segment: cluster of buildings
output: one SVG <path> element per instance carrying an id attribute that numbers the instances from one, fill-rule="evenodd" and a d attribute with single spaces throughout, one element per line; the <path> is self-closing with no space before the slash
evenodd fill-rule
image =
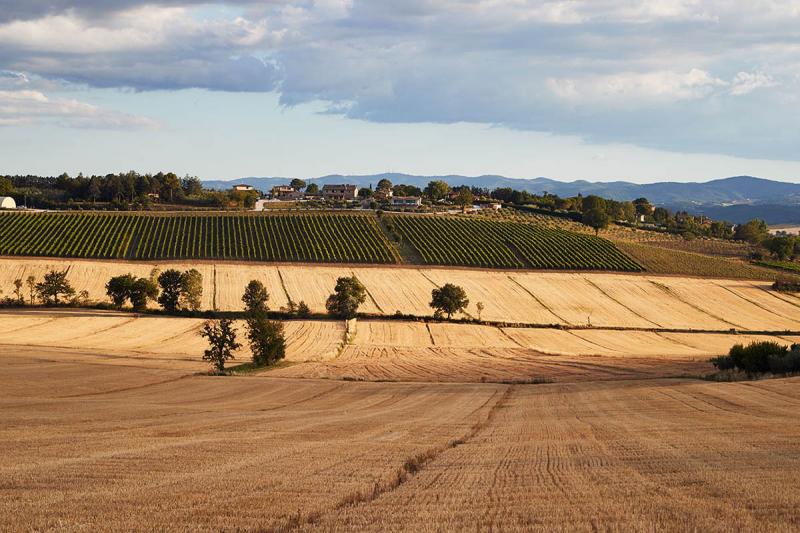
<path id="1" fill-rule="evenodd" d="M 314 200 L 332 202 L 351 202 L 359 199 L 359 188 L 352 184 L 326 184 L 315 194 L 311 194 L 287 185 L 274 186 L 270 193 L 270 198 L 274 200 L 285 201 Z M 394 196 L 390 189 L 375 191 L 368 200 L 385 202 L 392 206 L 401 207 L 416 207 L 422 205 L 422 198 L 414 196 Z"/>

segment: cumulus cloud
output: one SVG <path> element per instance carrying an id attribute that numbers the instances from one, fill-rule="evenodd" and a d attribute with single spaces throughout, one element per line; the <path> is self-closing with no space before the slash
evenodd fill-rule
<path id="1" fill-rule="evenodd" d="M 795 159 L 800 138 L 792 126 L 800 117 L 796 99 L 800 82 L 800 4 L 783 0 L 736 1 L 726 0 L 614 0 L 227 0 L 213 5 L 197 0 L 0 0 L 0 68 L 95 87 L 118 87 L 142 90 L 197 88 L 230 91 L 276 91 L 287 107 L 317 100 L 327 104 L 329 112 L 365 120 L 399 122 L 478 122 L 525 129 L 578 135 L 592 142 L 630 142 L 649 147 Z"/>
<path id="2" fill-rule="evenodd" d="M 154 128 L 158 126 L 157 122 L 151 119 L 105 109 L 73 99 L 59 98 L 51 98 L 38 91 L 22 90 L 18 91 L 0 91 L 0 124 L 8 126 L 35 123 L 53 123 L 69 127 L 104 129 L 125 129 Z"/>

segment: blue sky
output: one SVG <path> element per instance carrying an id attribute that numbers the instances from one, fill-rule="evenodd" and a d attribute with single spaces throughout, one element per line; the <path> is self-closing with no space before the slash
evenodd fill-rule
<path id="1" fill-rule="evenodd" d="M 422 174 L 502 174 L 512 177 L 546 176 L 564 180 L 699 181 L 741 173 L 800 182 L 800 3 L 787 0 L 553 0 L 403 0 L 242 0 L 214 3 L 191 0 L 0 0 L 0 173 L 101 173 L 133 169 L 143 171 L 172 170 L 211 179 L 257 175 L 312 176 L 330 173 L 404 172 Z"/>

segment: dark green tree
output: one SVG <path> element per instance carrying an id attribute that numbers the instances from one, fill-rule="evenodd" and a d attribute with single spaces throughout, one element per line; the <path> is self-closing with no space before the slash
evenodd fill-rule
<path id="1" fill-rule="evenodd" d="M 450 186 L 446 182 L 439 180 L 434 180 L 429 182 L 424 191 L 426 196 L 433 201 L 444 199 L 449 194 L 450 190 Z"/>
<path id="2" fill-rule="evenodd" d="M 755 219 L 737 226 L 734 233 L 734 239 L 738 240 L 742 240 L 752 244 L 759 244 L 769 237 L 767 224 L 762 220 Z"/>
<path id="3" fill-rule="evenodd" d="M 229 319 L 222 319 L 220 320 L 210 320 L 205 323 L 200 333 L 200 335 L 208 340 L 209 344 L 209 348 L 204 351 L 203 360 L 208 361 L 212 364 L 217 372 L 224 372 L 225 364 L 227 360 L 234 359 L 233 352 L 242 346 L 236 340 L 236 331 L 233 327 L 233 322 Z"/>
<path id="4" fill-rule="evenodd" d="M 178 310 L 182 291 L 182 273 L 174 269 L 169 269 L 160 273 L 157 280 L 162 292 L 158 297 L 158 302 L 167 312 L 174 312 Z"/>
<path id="5" fill-rule="evenodd" d="M 783 261 L 794 255 L 796 240 L 794 236 L 776 236 L 768 238 L 764 241 L 764 245 L 771 254 L 781 261 Z"/>
<path id="6" fill-rule="evenodd" d="M 306 187 L 306 183 L 303 179 L 295 178 L 291 180 L 290 185 L 293 189 L 297 191 L 301 190 Z"/>
<path id="7" fill-rule="evenodd" d="M 305 191 L 306 193 L 311 195 L 315 195 L 319 193 L 319 186 L 315 183 L 311 183 L 306 187 Z"/>
<path id="8" fill-rule="evenodd" d="M 122 307 L 131 295 L 131 291 L 136 279 L 132 274 L 125 274 L 110 278 L 105 287 L 106 289 L 106 293 L 115 307 Z"/>
<path id="9" fill-rule="evenodd" d="M 303 318 L 307 318 L 311 316 L 311 311 L 308 305 L 304 301 L 300 301 L 297 308 L 297 316 Z"/>
<path id="10" fill-rule="evenodd" d="M 609 223 L 609 218 L 607 213 L 603 210 L 595 208 L 583 213 L 582 218 L 583 223 L 595 229 L 596 235 L 599 234 L 599 230 L 607 227 Z"/>
<path id="11" fill-rule="evenodd" d="M 448 320 L 454 314 L 462 311 L 467 307 L 469 303 L 466 293 L 462 287 L 449 283 L 439 288 L 433 289 L 430 305 L 435 311 L 434 316 L 438 318 L 445 314 Z"/>
<path id="12" fill-rule="evenodd" d="M 472 192 L 469 188 L 465 186 L 460 188 L 457 194 L 456 199 L 456 203 L 461 206 L 463 212 L 466 212 L 467 208 L 472 206 L 474 200 L 474 196 Z"/>
<path id="13" fill-rule="evenodd" d="M 245 304 L 245 312 L 250 316 L 265 315 L 269 308 L 267 304 L 269 298 L 269 294 L 262 282 L 255 280 L 251 280 L 246 287 L 241 301 Z"/>
<path id="14" fill-rule="evenodd" d="M 36 290 L 44 303 L 58 305 L 61 297 L 68 298 L 74 295 L 75 291 L 67 279 L 67 270 L 63 271 L 51 271 L 46 273 L 41 283 L 36 284 Z"/>
<path id="15" fill-rule="evenodd" d="M 350 277 L 341 277 L 337 279 L 334 293 L 326 300 L 326 309 L 332 315 L 347 319 L 355 317 L 358 307 L 366 301 L 366 289 L 356 276 Z"/>
<path id="16" fill-rule="evenodd" d="M 203 286 L 202 284 L 203 278 L 201 273 L 195 269 L 191 269 L 181 274 L 180 283 L 180 304 L 182 308 L 194 311 L 200 310 L 202 303 Z"/>
<path id="17" fill-rule="evenodd" d="M 271 365 L 276 363 L 285 357 L 286 345 L 284 333 L 284 327 L 281 322 L 268 320 L 264 314 L 258 314 L 247 319 L 247 336 L 252 353 L 253 361 L 257 366 Z"/>
<path id="18" fill-rule="evenodd" d="M 0 176 L 0 196 L 8 196 L 13 190 L 13 184 L 10 179 Z"/>
<path id="19" fill-rule="evenodd" d="M 599 209 L 607 212 L 607 203 L 605 199 L 601 197 L 594 195 L 590 195 L 583 198 L 582 197 L 581 210 L 584 213 L 593 209 Z"/>
<path id="20" fill-rule="evenodd" d="M 135 311 L 142 311 L 146 309 L 148 300 L 156 300 L 158 296 L 158 287 L 156 283 L 149 279 L 145 278 L 138 278 L 132 283 L 129 296 L 132 306 Z"/>

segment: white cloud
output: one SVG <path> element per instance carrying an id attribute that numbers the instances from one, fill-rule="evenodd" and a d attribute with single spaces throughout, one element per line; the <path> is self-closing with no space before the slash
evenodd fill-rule
<path id="1" fill-rule="evenodd" d="M 714 77 L 706 71 L 698 69 L 693 69 L 683 73 L 668 71 L 647 72 L 643 73 L 628 72 L 610 75 L 578 78 L 551 78 L 547 80 L 548 89 L 558 98 L 574 104 L 586 104 L 599 103 L 626 106 L 683 101 L 702 98 L 712 93 L 715 88 L 728 85 L 725 81 Z"/>
<path id="2" fill-rule="evenodd" d="M 0 90 L 0 124 L 8 126 L 35 123 L 53 123 L 70 127 L 108 129 L 132 129 L 157 127 L 157 122 L 147 118 L 105 109 L 73 99 L 59 98 L 51 98 L 41 92 L 33 90 L 24 90 L 8 91 Z"/>
<path id="3" fill-rule="evenodd" d="M 745 72 L 739 72 L 734 78 L 732 82 L 731 94 L 735 96 L 739 96 L 748 94 L 758 89 L 774 87 L 779 84 L 770 76 L 762 72 L 755 72 L 751 73 Z"/>
<path id="4" fill-rule="evenodd" d="M 209 3 L 198 0 L 38 0 L 34 4 L 0 0 L 0 8 L 18 12 L 0 20 L 17 20 L 0 25 L 0 68 L 93 87 L 131 88 L 138 91 L 198 88 L 227 91 L 278 92 L 283 105 L 322 102 L 329 112 L 376 122 L 475 122 L 579 136 L 595 142 L 628 142 L 656 148 L 699 150 L 764 157 L 796 157 L 800 136 L 791 126 L 800 116 L 800 78 L 800 4 L 792 0 L 221 0 Z M 783 137 L 778 139 L 747 135 L 755 126 Z"/>

